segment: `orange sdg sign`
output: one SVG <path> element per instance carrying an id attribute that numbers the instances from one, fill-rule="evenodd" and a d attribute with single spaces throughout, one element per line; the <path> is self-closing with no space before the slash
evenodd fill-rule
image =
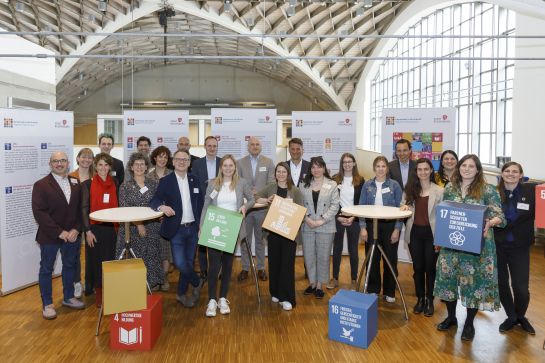
<path id="1" fill-rule="evenodd" d="M 535 224 L 535 228 L 545 228 L 545 184 L 541 184 L 536 186 L 536 197 Z"/>

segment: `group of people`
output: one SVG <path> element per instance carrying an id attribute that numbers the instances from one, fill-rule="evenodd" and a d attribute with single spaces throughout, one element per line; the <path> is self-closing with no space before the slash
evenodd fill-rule
<path id="1" fill-rule="evenodd" d="M 340 159 L 338 173 L 331 177 L 322 156 L 303 160 L 303 141 L 297 138 L 290 139 L 288 147 L 291 160 L 274 165 L 272 160 L 263 155 L 261 141 L 256 137 L 248 138 L 248 155 L 238 160 L 231 155 L 217 157 L 218 141 L 212 135 L 205 139 L 206 156 L 199 158 L 191 155 L 189 139 L 181 137 L 174 153 L 164 146 L 157 147 L 150 155 L 151 141 L 144 135 L 137 140 L 137 151 L 130 156 L 126 170 L 122 162 L 109 155 L 114 143 L 113 135 L 99 136 L 100 153 L 94 156 L 90 149 L 81 149 L 77 156 L 78 169 L 68 175 L 69 161 L 65 153 L 53 153 L 50 160 L 51 174 L 35 183 L 32 199 L 33 211 L 39 226 L 36 239 L 42 249 L 39 279 L 44 319 L 57 317 L 51 297 L 51 275 L 57 250 L 61 251 L 63 266 L 64 305 L 78 309 L 85 308 L 79 299 L 82 290 L 79 263 L 81 235 L 86 238 L 85 294 L 95 293 L 97 304 L 102 302 L 101 262 L 120 257 L 124 242 L 124 226 L 91 220 L 88 214 L 101 209 L 128 206 L 148 206 L 164 214 L 163 219 L 131 223 L 131 241 L 135 254 L 146 262 L 148 282 L 152 289 L 169 291 L 168 270 L 171 261 L 180 272 L 175 298 L 184 306 L 190 308 L 197 305 L 204 282 L 208 283 L 208 302 L 205 313 L 209 317 L 230 313 L 228 295 L 233 264 L 233 254 L 196 245 L 208 206 L 212 205 L 244 214 L 244 221 L 237 239 L 249 243 L 254 236 L 258 279 L 269 282 L 270 299 L 287 311 L 295 307 L 295 259 L 297 243 L 302 243 L 306 275 L 309 283 L 303 294 L 320 299 L 325 296 L 324 289 L 338 289 L 341 257 L 345 234 L 347 239 L 350 265 L 350 288 L 356 289 L 359 241 L 365 241 L 365 253 L 369 254 L 373 223 L 369 220 L 344 214 L 341 209 L 355 205 L 377 205 L 397 207 L 414 212 L 408 220 L 378 220 L 377 239 L 396 275 L 398 245 L 403 224 L 413 263 L 413 276 L 417 299 L 413 312 L 431 317 L 434 313 L 434 296 L 446 302 L 448 317 L 436 327 L 441 331 L 457 325 L 456 308 L 458 298 L 468 311 L 461 339 L 472 340 L 475 333 L 473 320 L 478 310 L 498 310 L 501 302 L 508 316 L 498 329 L 504 333 L 519 324 L 530 333 L 535 332 L 525 316 L 529 301 L 529 252 L 533 242 L 534 184 L 523 183 L 522 165 L 514 162 L 504 164 L 497 188 L 485 182 L 482 165 L 476 155 L 467 155 L 459 160 L 455 152 L 450 150 L 443 152 L 437 173 L 428 159 L 411 160 L 411 143 L 403 138 L 395 144 L 396 159 L 390 162 L 382 155 L 373 160 L 374 177 L 366 181 L 360 173 L 354 155 L 346 152 Z M 480 255 L 434 246 L 435 208 L 443 200 L 485 205 L 484 246 Z M 275 195 L 286 198 L 306 208 L 307 212 L 295 242 L 261 228 L 267 210 Z M 367 292 L 383 295 L 386 302 L 395 303 L 395 279 L 389 271 L 380 272 L 380 255 L 374 255 L 371 265 Z M 237 279 L 243 281 L 249 278 L 250 257 L 246 249 L 241 247 L 242 269 Z M 266 271 L 265 239 L 268 247 L 268 275 Z M 330 280 L 330 252 L 333 251 L 332 276 Z M 197 257 L 200 275 L 193 268 Z"/>

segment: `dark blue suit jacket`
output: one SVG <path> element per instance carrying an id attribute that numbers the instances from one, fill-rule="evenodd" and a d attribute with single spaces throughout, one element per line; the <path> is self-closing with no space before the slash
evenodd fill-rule
<path id="1" fill-rule="evenodd" d="M 208 181 L 213 177 L 208 176 L 208 172 L 206 160 L 206 156 L 194 161 L 192 165 L 192 172 L 199 180 L 199 187 L 202 194 L 204 195 L 207 189 Z M 218 175 L 220 159 L 222 158 L 216 157 L 216 176 Z"/>
<path id="2" fill-rule="evenodd" d="M 164 217 L 162 223 L 160 233 L 163 237 L 170 239 L 176 234 L 181 223 L 183 211 L 182 206 L 182 201 L 175 171 L 168 175 L 160 179 L 158 187 L 155 194 L 150 203 L 150 207 L 155 210 L 161 205 L 165 205 L 171 207 L 175 211 L 175 215 L 170 217 Z M 191 198 L 192 209 L 196 224 L 199 224 L 203 203 L 203 193 L 200 192 L 198 178 L 189 172 L 187 175 Z"/>

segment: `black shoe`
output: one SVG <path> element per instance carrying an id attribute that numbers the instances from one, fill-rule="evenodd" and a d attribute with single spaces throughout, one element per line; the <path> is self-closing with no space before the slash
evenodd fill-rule
<path id="1" fill-rule="evenodd" d="M 321 299 L 323 298 L 325 294 L 323 290 L 321 289 L 316 289 L 314 293 L 314 294 L 316 298 L 317 299 Z"/>
<path id="2" fill-rule="evenodd" d="M 467 341 L 472 341 L 475 335 L 475 329 L 473 325 L 466 324 L 463 329 L 461 337 L 462 340 Z"/>
<path id="3" fill-rule="evenodd" d="M 526 317 L 523 317 L 518 319 L 518 324 L 519 322 L 521 326 L 523 330 L 524 330 L 531 335 L 535 335 L 535 330 Z"/>
<path id="4" fill-rule="evenodd" d="M 242 270 L 239 274 L 237 280 L 240 282 L 245 280 L 248 279 L 249 276 L 248 271 Z"/>
<path id="5" fill-rule="evenodd" d="M 424 314 L 426 317 L 430 317 L 433 316 L 434 312 L 434 307 L 433 298 L 431 299 L 427 299 L 426 302 L 424 310 Z"/>
<path id="6" fill-rule="evenodd" d="M 508 318 L 499 326 L 499 332 L 502 333 L 506 332 L 510 330 L 515 326 L 519 323 L 518 322 L 517 320 L 512 320 Z"/>
<path id="7" fill-rule="evenodd" d="M 311 295 L 315 293 L 316 289 L 316 288 L 311 285 L 309 285 L 304 291 L 304 295 Z"/>
<path id="8" fill-rule="evenodd" d="M 419 298 L 418 297 L 417 302 L 413 309 L 413 313 L 415 314 L 419 314 L 423 312 L 424 310 L 426 300 L 423 298 Z"/>
<path id="9" fill-rule="evenodd" d="M 441 331 L 445 331 L 449 329 L 452 326 L 457 326 L 457 320 L 458 319 L 454 318 L 447 317 L 445 320 L 437 325 L 437 330 Z"/>

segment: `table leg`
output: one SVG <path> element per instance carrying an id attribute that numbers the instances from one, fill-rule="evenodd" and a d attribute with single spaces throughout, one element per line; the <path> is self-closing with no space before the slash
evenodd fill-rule
<path id="1" fill-rule="evenodd" d="M 248 243 L 248 238 L 247 237 L 243 240 L 244 245 L 245 244 L 250 261 L 250 266 L 252 270 L 252 275 L 253 273 L 255 283 L 258 302 L 259 304 L 261 303 L 259 285 L 256 268 L 254 260 L 251 249 L 250 243 Z"/>

